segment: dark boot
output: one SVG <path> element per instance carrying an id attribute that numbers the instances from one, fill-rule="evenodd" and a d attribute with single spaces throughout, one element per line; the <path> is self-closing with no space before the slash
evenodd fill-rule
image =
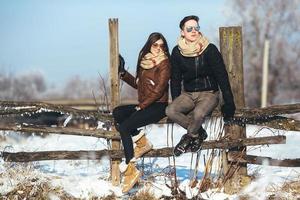
<path id="1" fill-rule="evenodd" d="M 201 126 L 199 130 L 198 131 L 199 136 L 204 140 L 206 140 L 208 136 L 206 130 Z"/>
<path id="2" fill-rule="evenodd" d="M 203 142 L 208 136 L 206 132 L 202 127 L 203 126 L 201 126 L 198 132 L 198 135 L 197 136 L 193 138 L 192 145 L 191 143 L 190 148 L 191 152 L 199 152 L 197 151 L 201 150 L 201 146 Z"/>
<path id="3" fill-rule="evenodd" d="M 174 154 L 175 156 L 179 156 L 184 153 L 190 151 L 190 147 L 192 142 L 194 138 L 192 136 L 188 134 L 184 134 L 179 142 L 175 147 L 174 150 Z"/>

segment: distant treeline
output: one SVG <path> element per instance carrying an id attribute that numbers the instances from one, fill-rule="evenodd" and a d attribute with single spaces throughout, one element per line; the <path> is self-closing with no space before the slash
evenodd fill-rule
<path id="1" fill-rule="evenodd" d="M 59 83 L 59 85 L 49 85 L 45 77 L 42 73 L 36 72 L 29 72 L 22 74 L 10 73 L 5 70 L 0 68 L 0 99 L 3 100 L 28 101 L 40 100 L 63 99 L 97 99 L 97 101 L 105 102 L 105 98 L 109 96 L 109 90 L 108 75 L 102 76 L 100 74 L 98 78 L 83 79 L 79 76 L 75 76 L 70 78 L 62 85 L 64 83 Z M 132 89 L 127 86 L 122 84 L 122 94 L 123 98 L 128 99 L 136 99 L 136 92 Z"/>

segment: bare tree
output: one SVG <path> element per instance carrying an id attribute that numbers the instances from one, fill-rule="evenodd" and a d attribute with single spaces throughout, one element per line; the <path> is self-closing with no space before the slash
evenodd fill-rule
<path id="1" fill-rule="evenodd" d="M 71 77 L 67 82 L 64 87 L 62 97 L 66 99 L 74 99 L 87 98 L 91 99 L 94 98 L 93 95 L 93 91 L 98 91 L 99 89 L 97 79 L 83 79 L 78 76 L 73 76 L 75 77 Z"/>
<path id="2" fill-rule="evenodd" d="M 230 25 L 238 19 L 243 28 L 245 80 L 246 93 L 246 101 L 248 106 L 259 106 L 260 102 L 263 56 L 263 47 L 265 39 L 269 39 L 270 43 L 269 74 L 268 104 L 283 103 L 292 103 L 300 100 L 300 64 L 299 60 L 300 56 L 300 36 L 299 32 L 300 16 L 300 6 L 298 0 L 254 0 L 250 1 L 236 0 L 230 0 L 229 2 L 232 18 L 229 18 Z"/>
<path id="3" fill-rule="evenodd" d="M 34 100 L 38 99 L 43 95 L 46 90 L 47 89 L 46 84 L 44 77 L 41 73 L 37 72 L 32 72 L 24 74 L 18 75 L 13 75 L 15 74 L 5 72 L 5 70 L 1 70 L 2 72 L 0 75 L 0 99 L 5 100 L 20 100 L 24 101 L 29 100 Z"/>
<path id="4" fill-rule="evenodd" d="M 103 77 L 99 72 L 99 86 L 100 92 L 99 94 L 100 102 L 104 102 L 105 106 L 105 108 L 107 111 L 110 110 L 109 105 L 110 105 L 109 101 L 110 93 L 109 84 L 108 75 L 107 75 Z"/>
<path id="5" fill-rule="evenodd" d="M 123 82 L 122 83 L 121 91 L 122 97 L 122 103 L 131 102 L 131 103 L 133 102 L 137 102 L 137 90 L 128 85 L 127 83 Z"/>
<path id="6" fill-rule="evenodd" d="M 81 99 L 86 98 L 91 99 L 95 98 L 101 102 L 108 102 L 109 92 L 108 76 L 101 77 L 100 83 L 96 78 L 84 79 L 79 76 L 75 76 L 70 78 L 65 84 L 62 88 L 53 85 L 49 87 L 42 73 L 36 72 L 32 72 L 21 74 L 11 73 L 4 69 L 0 68 L 0 100 L 19 100 L 23 101 L 53 99 Z"/>
<path id="7" fill-rule="evenodd" d="M 109 79 L 108 80 L 109 75 L 104 76 L 100 74 L 99 75 L 99 88 L 98 94 L 96 97 L 97 99 L 100 98 L 100 102 L 104 102 L 107 105 L 109 105 L 110 92 L 110 88 L 108 87 L 110 86 Z M 137 102 L 137 90 L 133 88 L 126 83 L 122 81 L 120 81 L 121 85 L 120 84 L 121 100 L 121 104 L 126 103 L 124 104 L 128 103 Z"/>

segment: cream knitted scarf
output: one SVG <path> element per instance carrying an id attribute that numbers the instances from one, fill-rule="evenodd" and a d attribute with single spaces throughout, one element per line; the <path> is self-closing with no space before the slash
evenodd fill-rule
<path id="1" fill-rule="evenodd" d="M 188 42 L 185 38 L 181 36 L 178 40 L 178 44 L 180 52 L 183 56 L 190 57 L 194 57 L 199 55 L 206 49 L 209 44 L 209 42 L 207 38 L 205 37 L 200 33 L 200 35 L 198 39 L 196 41 L 192 42 Z"/>
<path id="2" fill-rule="evenodd" d="M 150 52 L 145 55 L 142 59 L 140 64 L 143 69 L 150 69 L 159 64 L 164 60 L 168 58 L 167 57 L 163 51 L 159 51 L 161 52 L 157 55 L 154 55 Z"/>

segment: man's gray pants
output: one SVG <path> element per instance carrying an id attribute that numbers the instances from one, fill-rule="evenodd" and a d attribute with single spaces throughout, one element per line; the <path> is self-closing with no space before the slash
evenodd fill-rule
<path id="1" fill-rule="evenodd" d="M 184 92 L 173 101 L 166 109 L 166 115 L 174 122 L 186 129 L 188 134 L 192 134 L 193 135 L 197 134 L 204 121 L 206 116 L 210 115 L 211 113 L 219 103 L 219 91 L 213 92 L 215 91 L 202 91 L 200 92 Z"/>

